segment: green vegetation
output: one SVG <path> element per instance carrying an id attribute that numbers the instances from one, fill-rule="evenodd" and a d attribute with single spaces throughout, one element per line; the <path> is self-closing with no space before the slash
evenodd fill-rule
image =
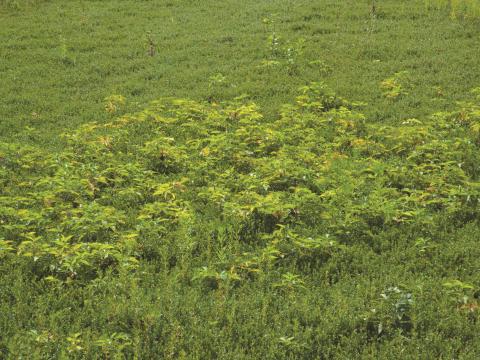
<path id="1" fill-rule="evenodd" d="M 461 17 L 467 19 L 476 19 L 480 18 L 480 2 L 477 0 L 424 0 L 428 8 L 445 9 L 449 10 L 450 16 L 454 19 Z"/>
<path id="2" fill-rule="evenodd" d="M 322 1 L 314 5 L 308 1 L 51 1 L 6 1 L 0 1 L 1 133 L 0 168 L 0 359 L 377 359 L 475 359 L 479 357 L 480 255 L 478 243 L 480 206 L 480 101 L 479 24 L 469 16 L 453 19 L 441 10 L 426 11 L 424 1 Z"/>

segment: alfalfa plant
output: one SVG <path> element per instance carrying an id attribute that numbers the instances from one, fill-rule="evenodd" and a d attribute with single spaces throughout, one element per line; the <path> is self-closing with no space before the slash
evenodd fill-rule
<path id="1" fill-rule="evenodd" d="M 396 100 L 400 97 L 408 94 L 407 89 L 409 86 L 408 71 L 402 71 L 394 73 L 394 75 L 386 79 L 381 82 L 380 86 L 383 91 L 383 96 L 390 100 Z"/>
<path id="2" fill-rule="evenodd" d="M 105 103 L 105 111 L 110 114 L 116 114 L 126 103 L 126 99 L 124 96 L 120 95 L 110 95 L 104 99 Z"/>
<path id="3" fill-rule="evenodd" d="M 286 63 L 287 67 L 289 73 L 292 73 L 296 71 L 298 67 L 298 63 L 300 59 L 303 55 L 305 47 L 305 42 L 306 42 L 304 38 L 299 38 L 294 42 L 288 45 L 285 50 Z"/>
<path id="4" fill-rule="evenodd" d="M 375 307 L 371 309 L 368 313 L 364 315 L 364 321 L 366 321 L 368 336 L 379 337 L 389 335 L 395 332 L 401 332 L 404 336 L 409 334 L 413 328 L 412 313 L 412 308 L 414 304 L 413 295 L 405 289 L 395 286 L 386 289 L 380 294 L 380 298 L 375 303 Z"/>
<path id="5" fill-rule="evenodd" d="M 15 247 L 13 246 L 12 241 L 4 240 L 5 239 L 0 239 L 0 259 L 2 259 L 15 251 Z"/>
<path id="6" fill-rule="evenodd" d="M 443 283 L 444 288 L 450 301 L 457 305 L 459 310 L 466 310 L 472 313 L 477 311 L 480 307 L 479 301 L 480 297 L 480 291 L 472 284 L 455 279 Z"/>
<path id="7" fill-rule="evenodd" d="M 306 289 L 305 283 L 302 279 L 300 275 L 295 274 L 288 272 L 284 274 L 283 273 L 281 280 L 273 284 L 273 288 L 278 288 L 284 291 L 289 292 L 293 292 L 294 290 L 301 289 Z"/>
<path id="8" fill-rule="evenodd" d="M 199 283 L 203 286 L 205 290 L 216 290 L 220 288 L 227 288 L 236 286 L 242 279 L 236 272 L 235 266 L 228 270 L 217 271 L 207 266 L 203 266 L 202 268 L 196 270 L 192 278 L 192 281 Z"/>
<path id="9" fill-rule="evenodd" d="M 95 341 L 95 345 L 99 348 L 102 354 L 104 359 L 115 359 L 130 358 L 132 350 L 134 345 L 130 335 L 120 332 L 115 332 L 110 335 L 104 335 Z"/>
<path id="10" fill-rule="evenodd" d="M 261 66 L 265 67 L 269 67 L 281 65 L 284 65 L 289 73 L 292 73 L 296 71 L 298 67 L 298 63 L 303 54 L 305 46 L 305 38 L 300 38 L 294 41 L 288 41 L 284 42 L 278 34 L 276 27 L 276 20 L 274 16 L 271 18 L 264 18 L 263 21 L 267 33 L 269 33 L 267 40 L 267 46 L 268 52 L 267 59 L 262 61 Z"/>
<path id="11" fill-rule="evenodd" d="M 309 61 L 308 64 L 310 67 L 315 68 L 316 68 L 319 73 L 323 76 L 327 76 L 331 74 L 332 70 L 331 66 L 330 66 L 323 60 L 318 59 L 318 60 Z"/>
<path id="12" fill-rule="evenodd" d="M 480 88 L 476 88 L 471 91 L 473 96 L 467 101 L 462 101 L 457 104 L 461 107 L 454 115 L 454 119 L 456 123 L 464 127 L 469 128 L 471 134 L 474 135 L 476 144 L 480 144 Z"/>
<path id="13" fill-rule="evenodd" d="M 83 340 L 81 339 L 82 333 L 78 332 L 71 335 L 66 338 L 67 344 L 68 342 L 67 350 L 69 354 L 76 353 L 81 353 L 83 350 Z"/>
<path id="14" fill-rule="evenodd" d="M 277 34 L 276 27 L 276 21 L 275 16 L 270 17 L 272 18 L 264 18 L 263 21 L 264 26 L 265 24 L 266 31 L 270 33 L 268 37 L 268 46 L 270 53 L 270 57 L 273 59 L 277 57 L 280 51 L 280 38 Z"/>

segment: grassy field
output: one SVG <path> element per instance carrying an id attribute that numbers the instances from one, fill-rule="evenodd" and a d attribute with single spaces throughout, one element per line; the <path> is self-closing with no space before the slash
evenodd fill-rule
<path id="1" fill-rule="evenodd" d="M 0 0 L 0 359 L 479 359 L 480 255 L 479 245 L 480 157 L 480 21 L 450 7 L 446 1 L 392 1 L 318 0 L 229 1 L 193 0 L 110 1 Z"/>
<path id="2" fill-rule="evenodd" d="M 2 138 L 10 139 L 28 126 L 38 130 L 37 137 L 49 144 L 55 142 L 55 135 L 67 128 L 74 128 L 83 122 L 104 120 L 103 99 L 112 94 L 123 94 L 133 103 L 145 104 L 159 97 L 172 96 L 202 100 L 212 96 L 208 78 L 220 74 L 226 77 L 225 84 L 215 93 L 225 99 L 247 93 L 269 114 L 274 114 L 279 105 L 291 100 L 298 86 L 323 79 L 342 96 L 371 104 L 366 110 L 371 120 L 388 121 L 428 114 L 452 105 L 455 100 L 463 99 L 470 89 L 478 85 L 479 71 L 478 23 L 451 21 L 446 12 L 426 11 L 422 1 L 378 1 L 378 15 L 372 18 L 368 1 L 324 1 L 317 3 L 306 1 L 177 1 L 173 2 L 139 1 L 29 1 L 16 10 L 6 6 L 0 7 L 2 23 L 0 34 L 2 41 L 0 59 L 2 104 L 0 111 Z M 265 18 L 276 19 L 275 31 L 285 43 L 305 39 L 304 53 L 298 61 L 298 71 L 290 75 L 282 68 L 263 68 L 258 66 L 270 53 L 268 37 L 273 32 L 262 23 Z M 414 90 L 409 96 L 393 105 L 381 97 L 378 84 L 397 71 L 410 71 Z M 148 31 L 155 44 L 155 56 L 149 57 L 146 44 Z M 443 99 L 437 97 L 438 87 L 444 95 Z"/>

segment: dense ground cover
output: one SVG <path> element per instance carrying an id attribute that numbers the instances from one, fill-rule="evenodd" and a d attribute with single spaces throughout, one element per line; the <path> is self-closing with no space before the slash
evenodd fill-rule
<path id="1" fill-rule="evenodd" d="M 121 94 L 142 106 L 163 95 L 200 100 L 213 95 L 230 98 L 246 92 L 269 114 L 274 114 L 280 105 L 292 100 L 298 87 L 322 78 L 342 96 L 372 104 L 366 110 L 372 120 L 388 121 L 429 114 L 465 98 L 471 88 L 478 86 L 479 70 L 478 23 L 451 20 L 447 11 L 426 11 L 423 1 L 377 1 L 377 15 L 372 17 L 369 1 L 239 1 L 67 1 L 2 0 L 3 3 L 19 3 L 17 11 L 13 5 L 0 7 L 1 19 L 0 34 L 1 108 L 1 137 L 9 139 L 27 126 L 40 130 L 34 136 L 37 141 L 55 142 L 55 135 L 66 127 L 75 128 L 78 124 L 94 120 L 104 120 L 103 99 L 112 94 Z M 276 19 L 275 31 L 284 43 L 305 39 L 303 55 L 298 58 L 298 71 L 290 74 L 283 67 L 258 67 L 271 53 L 269 40 L 272 30 L 262 22 L 266 18 Z M 395 73 L 408 70 L 416 91 L 393 105 L 381 97 L 377 84 Z M 214 91 L 209 86 L 209 78 L 222 73 L 226 78 L 221 88 Z M 155 43 L 155 57 L 148 56 L 147 32 Z"/>
<path id="2" fill-rule="evenodd" d="M 479 25 L 475 20 L 451 16 L 450 9 L 430 11 L 419 1 L 377 1 L 374 10 L 370 2 L 244 1 L 240 2 L 180 1 L 2 1 L 0 8 L 1 130 L 0 165 L 0 358 L 199 358 L 249 359 L 312 358 L 479 358 L 480 344 L 477 338 L 480 289 L 478 248 L 480 104 L 478 52 Z"/>

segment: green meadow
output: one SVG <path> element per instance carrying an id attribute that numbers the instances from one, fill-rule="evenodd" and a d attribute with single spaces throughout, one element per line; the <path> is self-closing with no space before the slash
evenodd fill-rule
<path id="1" fill-rule="evenodd" d="M 480 253 L 480 3 L 475 0 L 297 0 L 215 1 L 207 0 L 0 0 L 0 359 L 479 359 Z"/>

